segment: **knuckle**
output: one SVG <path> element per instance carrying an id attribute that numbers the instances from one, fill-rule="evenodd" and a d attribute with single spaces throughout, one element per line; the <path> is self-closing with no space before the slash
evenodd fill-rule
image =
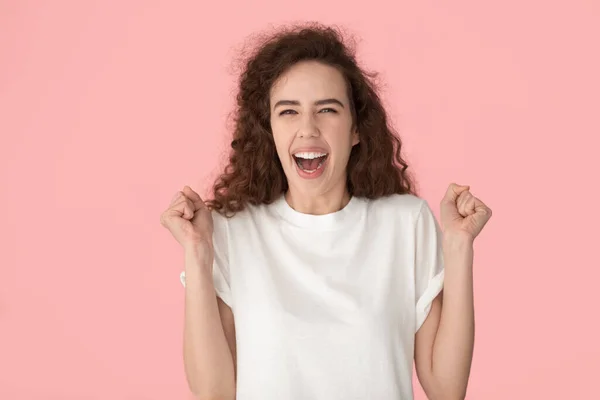
<path id="1" fill-rule="evenodd" d="M 164 212 L 160 217 L 160 222 L 162 226 L 166 227 L 168 224 L 168 217 L 167 212 Z"/>
<path id="2" fill-rule="evenodd" d="M 174 197 L 174 200 L 176 200 L 182 197 L 183 196 L 185 196 L 183 192 L 181 191 L 177 191 Z"/>

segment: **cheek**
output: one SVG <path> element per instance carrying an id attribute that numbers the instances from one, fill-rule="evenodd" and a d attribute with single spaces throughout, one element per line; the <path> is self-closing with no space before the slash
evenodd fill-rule
<path id="1" fill-rule="evenodd" d="M 340 118 L 335 118 L 327 121 L 324 121 L 323 132 L 328 132 L 328 140 L 335 142 L 336 146 L 347 147 L 353 145 L 357 135 L 351 133 L 352 129 L 352 123 L 350 119 Z"/>
<path id="2" fill-rule="evenodd" d="M 274 135 L 274 139 L 276 150 L 276 151 L 280 159 L 283 159 L 285 151 L 285 147 L 283 143 L 275 136 Z"/>
<path id="3" fill-rule="evenodd" d="M 275 144 L 277 154 L 282 161 L 286 159 L 289 154 L 289 150 L 291 143 L 289 135 L 285 135 L 285 133 L 281 130 L 274 126 L 272 128 L 273 135 L 273 139 Z"/>
<path id="4" fill-rule="evenodd" d="M 349 134 L 348 127 L 343 126 L 333 132 L 332 130 L 330 135 L 327 135 L 326 140 L 331 147 L 338 154 L 338 158 L 345 158 L 341 155 L 348 153 L 347 157 L 348 156 L 352 148 L 357 142 L 357 135 Z"/>

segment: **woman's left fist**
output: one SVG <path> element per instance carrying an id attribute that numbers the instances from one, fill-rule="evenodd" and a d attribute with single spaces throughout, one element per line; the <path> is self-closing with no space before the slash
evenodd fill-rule
<path id="1" fill-rule="evenodd" d="M 445 195 L 440 204 L 441 219 L 444 235 L 455 236 L 466 235 L 470 240 L 474 240 L 481 231 L 491 217 L 492 213 L 491 209 L 484 204 L 481 200 L 471 194 L 469 186 L 458 185 L 452 182 L 449 186 Z"/>

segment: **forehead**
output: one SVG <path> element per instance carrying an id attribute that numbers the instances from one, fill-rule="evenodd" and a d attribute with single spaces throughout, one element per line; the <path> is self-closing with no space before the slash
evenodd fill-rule
<path id="1" fill-rule="evenodd" d="M 346 83 L 341 72 L 335 68 L 318 62 L 311 61 L 296 64 L 287 71 L 276 81 L 271 90 L 271 101 L 286 100 L 310 101 L 334 97 L 347 104 L 347 98 Z"/>

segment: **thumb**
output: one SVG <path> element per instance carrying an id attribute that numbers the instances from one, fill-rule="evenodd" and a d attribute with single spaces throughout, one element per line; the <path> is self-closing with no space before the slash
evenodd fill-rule
<path id="1" fill-rule="evenodd" d="M 204 202 L 197 192 L 196 192 L 188 186 L 186 185 L 183 189 L 183 193 L 192 201 L 194 205 L 196 210 L 198 210 L 206 206 Z"/>
<path id="2" fill-rule="evenodd" d="M 444 202 L 456 203 L 456 201 L 460 194 L 466 190 L 470 190 L 470 186 L 466 185 L 459 185 L 455 183 L 451 183 L 449 186 L 443 199 L 443 203 Z"/>
<path id="3" fill-rule="evenodd" d="M 455 183 L 451 183 L 448 188 L 444 197 L 441 202 L 441 212 L 452 219 L 457 219 L 462 217 L 458 211 L 457 200 L 461 193 L 462 193 L 470 188 L 468 185 L 459 185 Z"/>

